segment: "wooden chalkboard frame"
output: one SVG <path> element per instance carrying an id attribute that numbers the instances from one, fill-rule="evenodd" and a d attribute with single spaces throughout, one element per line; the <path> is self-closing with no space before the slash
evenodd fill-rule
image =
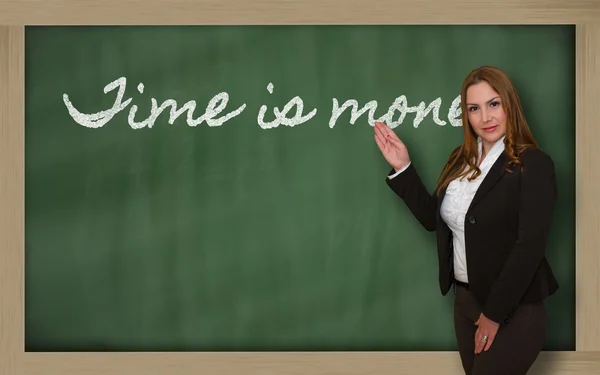
<path id="1" fill-rule="evenodd" d="M 481 0 L 310 0 L 249 2 L 245 0 L 152 0 L 148 1 L 100 0 L 91 2 L 76 0 L 0 0 L 0 205 L 2 212 L 0 219 L 0 375 L 40 374 L 55 375 L 163 374 L 176 375 L 205 373 L 216 374 L 346 374 L 462 374 L 457 352 L 348 352 L 206 353 L 25 353 L 24 347 L 24 25 L 106 25 L 242 24 L 576 24 L 576 347 L 575 351 L 543 352 L 532 370 L 532 374 L 550 374 L 581 375 L 594 373 L 600 366 L 600 251 L 600 200 L 596 195 L 600 181 L 600 126 L 596 121 L 600 116 L 600 3 L 593 0 L 504 0 L 500 2 Z"/>

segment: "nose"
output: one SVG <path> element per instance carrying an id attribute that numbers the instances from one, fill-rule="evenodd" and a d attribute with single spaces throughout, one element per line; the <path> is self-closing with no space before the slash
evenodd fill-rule
<path id="1" fill-rule="evenodd" d="M 490 121 L 492 117 L 487 110 L 483 109 L 481 112 L 481 118 L 482 122 L 486 123 Z"/>

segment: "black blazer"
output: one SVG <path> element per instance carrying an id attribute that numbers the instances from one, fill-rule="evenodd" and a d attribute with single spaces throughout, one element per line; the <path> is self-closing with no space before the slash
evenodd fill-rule
<path id="1" fill-rule="evenodd" d="M 511 173 L 504 170 L 508 159 L 505 151 L 498 157 L 479 187 L 465 217 L 465 238 L 467 270 L 470 288 L 486 317 L 502 325 L 508 323 L 520 302 L 539 301 L 554 293 L 559 286 L 545 257 L 545 252 L 554 209 L 557 198 L 554 164 L 549 156 L 537 148 L 529 148 L 520 155 L 525 170 L 521 173 L 519 165 L 511 166 Z M 441 191 L 439 197 L 434 193 L 430 195 L 421 180 L 413 163 L 407 169 L 392 179 L 386 178 L 386 182 L 397 195 L 401 197 L 414 216 L 428 231 L 436 231 L 439 268 L 439 283 L 442 295 L 446 295 L 455 280 L 453 270 L 453 249 L 452 232 L 440 216 L 440 206 L 447 189 Z"/>

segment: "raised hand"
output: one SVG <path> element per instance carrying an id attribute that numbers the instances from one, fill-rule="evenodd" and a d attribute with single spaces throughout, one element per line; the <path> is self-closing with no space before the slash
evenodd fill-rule
<path id="1" fill-rule="evenodd" d="M 397 136 L 386 124 L 379 122 L 375 122 L 374 131 L 375 129 L 375 140 L 384 157 L 391 166 L 397 171 L 406 166 L 410 161 L 408 150 L 405 145 Z"/>

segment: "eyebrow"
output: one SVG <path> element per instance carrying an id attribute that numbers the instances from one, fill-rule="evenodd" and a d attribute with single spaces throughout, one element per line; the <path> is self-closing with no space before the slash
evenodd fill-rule
<path id="1" fill-rule="evenodd" d="M 486 104 L 489 103 L 494 100 L 499 98 L 501 97 L 497 96 L 487 101 Z M 469 105 L 476 105 L 478 104 L 468 103 L 466 104 Z"/>

